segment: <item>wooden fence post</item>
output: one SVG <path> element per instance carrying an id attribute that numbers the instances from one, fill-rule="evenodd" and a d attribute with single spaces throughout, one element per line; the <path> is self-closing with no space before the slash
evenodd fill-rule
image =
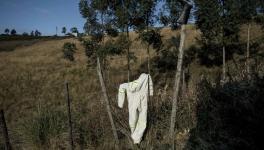
<path id="1" fill-rule="evenodd" d="M 68 82 L 66 82 L 65 85 L 65 92 L 67 103 L 68 118 L 69 132 L 69 139 L 70 149 L 72 150 L 74 149 L 73 136 L 72 131 L 72 127 L 71 112 L 70 102 L 69 89 Z"/>
<path id="2" fill-rule="evenodd" d="M 175 77 L 174 86 L 173 92 L 174 90 L 173 97 L 172 111 L 171 116 L 170 132 L 170 137 L 172 144 L 172 150 L 176 149 L 175 148 L 174 138 L 175 132 L 176 116 L 177 118 L 176 111 L 177 113 L 178 98 L 180 87 L 180 81 L 182 69 L 183 56 L 184 54 L 183 48 L 185 37 L 185 25 L 182 25 L 181 28 L 181 42 L 178 57 L 177 69 Z"/>
<path id="3" fill-rule="evenodd" d="M 5 149 L 7 150 L 11 150 L 11 147 L 9 139 L 7 127 L 5 119 L 4 112 L 2 109 L 0 112 L 0 117 L 1 121 L 0 119 L 1 122 L 0 123 L 3 134 L 5 145 Z"/>
<path id="4" fill-rule="evenodd" d="M 171 149 L 174 150 L 175 148 L 174 136 L 176 132 L 175 131 L 176 118 L 177 116 L 176 111 L 177 113 L 178 98 L 180 86 L 180 81 L 181 77 L 183 60 L 184 56 L 184 48 L 186 33 L 186 25 L 188 21 L 190 13 L 192 8 L 192 4 L 189 1 L 185 0 L 180 0 L 184 3 L 184 7 L 179 19 L 180 20 L 178 20 L 181 25 L 180 44 L 178 56 L 177 69 L 175 75 L 174 88 L 173 99 L 171 116 L 171 120 L 169 132 L 171 143 Z"/>
<path id="5" fill-rule="evenodd" d="M 116 128 L 114 123 L 111 111 L 108 95 L 107 95 L 105 83 L 102 75 L 102 71 L 101 69 L 99 57 L 97 57 L 97 72 L 99 77 L 100 83 L 102 90 L 106 107 L 110 122 L 112 127 L 112 131 L 117 145 L 116 144 L 117 148 L 118 150 L 119 148 L 118 146 L 119 142 L 119 141 Z"/>

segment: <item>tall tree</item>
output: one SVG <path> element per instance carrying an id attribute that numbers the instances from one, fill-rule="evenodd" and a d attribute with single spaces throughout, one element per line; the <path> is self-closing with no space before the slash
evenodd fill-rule
<path id="1" fill-rule="evenodd" d="M 80 0 L 79 6 L 80 12 L 82 15 L 87 21 L 84 27 L 86 32 L 90 34 L 91 38 L 91 40 L 86 41 L 86 45 L 90 52 L 85 54 L 91 57 L 94 56 L 97 66 L 97 71 L 104 98 L 108 115 L 111 125 L 115 141 L 118 146 L 119 140 L 117 134 L 117 130 L 113 120 L 112 114 L 106 87 L 104 77 L 102 73 L 101 61 L 107 54 L 106 45 L 104 39 L 104 38 L 106 31 L 105 25 L 107 21 L 111 20 L 111 13 L 108 13 L 109 7 L 112 2 L 108 0 L 90 0 L 92 1 L 84 0 Z"/>
<path id="2" fill-rule="evenodd" d="M 29 36 L 30 35 L 26 32 L 22 32 L 24 33 L 21 35 L 25 36 Z"/>
<path id="3" fill-rule="evenodd" d="M 114 10 L 116 26 L 120 29 L 123 33 L 126 32 L 127 41 L 130 41 L 129 36 L 129 30 L 133 30 L 134 29 L 138 31 L 140 33 L 145 33 L 148 28 L 152 23 L 154 16 L 154 11 L 157 0 L 139 0 L 135 1 L 127 0 L 119 0 L 114 2 L 114 4 L 112 8 Z M 130 50 L 130 46 L 128 43 L 127 52 L 127 61 L 128 79 L 129 81 L 130 71 L 130 59 L 131 55 Z M 147 50 L 149 54 L 149 44 L 147 43 L 148 47 Z M 148 73 L 149 71 L 149 66 L 148 68 Z"/>
<path id="4" fill-rule="evenodd" d="M 153 25 L 155 16 L 154 14 L 155 8 L 157 1 L 158 0 L 139 0 L 137 5 L 138 7 L 136 10 L 134 15 L 136 15 L 134 19 L 133 17 L 133 24 L 138 32 L 141 34 L 149 36 L 152 34 L 150 33 L 149 32 L 150 26 Z M 150 74 L 150 47 L 151 43 L 148 43 L 151 41 L 146 41 L 147 43 L 147 54 L 148 70 L 148 74 Z M 154 30 L 150 31 L 153 32 L 153 31 Z M 149 37 L 148 39 L 150 39 Z M 141 20 L 143 21 L 140 21 Z"/>
<path id="5" fill-rule="evenodd" d="M 15 29 L 12 29 L 11 31 L 11 35 L 16 35 L 16 33 L 17 33 Z"/>
<path id="6" fill-rule="evenodd" d="M 35 36 L 41 36 L 41 32 L 40 32 L 37 30 L 35 30 Z"/>
<path id="7" fill-rule="evenodd" d="M 69 30 L 73 33 L 78 33 L 78 31 L 77 27 L 73 27 Z"/>
<path id="8" fill-rule="evenodd" d="M 91 1 L 84 0 L 80 0 L 79 5 L 79 9 L 82 16 L 82 17 L 86 19 L 86 23 L 84 25 L 84 30 L 87 34 L 92 35 L 100 34 L 99 29 L 100 31 L 100 27 L 98 23 L 97 15 L 95 9 L 91 7 Z"/>
<path id="9" fill-rule="evenodd" d="M 223 81 L 227 80 L 226 79 L 226 58 L 231 56 L 225 55 L 229 53 L 229 52 L 226 52 L 226 48 L 228 51 L 232 50 L 230 48 L 230 46 L 235 45 L 239 43 L 239 33 L 240 29 L 239 20 L 240 22 L 239 13 L 239 8 L 237 7 L 240 3 L 240 0 L 222 0 L 220 4 L 221 5 L 222 17 L 222 36 L 223 54 Z"/>
<path id="10" fill-rule="evenodd" d="M 7 34 L 8 35 L 10 31 L 7 27 L 5 30 L 5 34 Z"/>
<path id="11" fill-rule="evenodd" d="M 196 6 L 196 23 L 198 27 L 202 33 L 202 43 L 204 48 L 213 47 L 214 54 L 221 49 L 218 48 L 222 47 L 223 65 L 222 64 L 223 70 L 223 74 L 222 78 L 224 82 L 226 78 L 226 65 L 225 67 L 226 59 L 226 49 L 233 45 L 237 44 L 239 39 L 239 17 L 237 5 L 238 5 L 238 0 L 220 0 L 216 1 L 206 0 L 195 0 Z"/>
<path id="12" fill-rule="evenodd" d="M 66 27 L 63 27 L 62 29 L 62 33 L 65 35 L 67 31 Z"/>
<path id="13" fill-rule="evenodd" d="M 34 36 L 34 31 L 31 31 L 30 36 Z"/>
<path id="14" fill-rule="evenodd" d="M 115 20 L 117 21 L 115 21 L 117 28 L 119 28 L 122 32 L 123 35 L 126 31 L 126 41 L 129 43 L 130 39 L 129 34 L 129 28 L 131 28 L 131 24 L 130 19 L 132 16 L 132 12 L 135 7 L 133 7 L 135 3 L 133 2 L 135 1 L 125 0 L 120 0 L 116 2 L 115 2 L 112 8 L 114 10 Z M 127 50 L 127 71 L 128 83 L 130 80 L 130 72 L 131 74 L 130 67 L 130 43 L 129 45 L 128 43 L 126 48 Z"/>
<path id="15" fill-rule="evenodd" d="M 169 25 L 173 31 L 174 30 L 177 29 L 179 25 L 178 20 L 180 16 L 180 14 L 182 10 L 182 6 L 180 1 L 176 0 L 167 0 L 163 1 L 165 2 L 163 6 L 161 11 L 159 13 L 159 20 L 162 25 L 167 26 Z"/>
<path id="16" fill-rule="evenodd" d="M 250 43 L 251 39 L 250 37 L 251 33 L 251 29 L 252 23 L 255 19 L 253 18 L 256 18 L 258 14 L 257 13 L 257 8 L 261 6 L 259 2 L 261 2 L 258 0 L 243 0 L 245 1 L 240 1 L 240 3 L 236 6 L 239 7 L 238 12 L 240 16 L 239 15 L 240 23 L 240 24 L 244 25 L 245 23 L 247 26 L 247 41 L 246 58 L 246 68 L 248 76 L 249 79 L 250 77 Z"/>

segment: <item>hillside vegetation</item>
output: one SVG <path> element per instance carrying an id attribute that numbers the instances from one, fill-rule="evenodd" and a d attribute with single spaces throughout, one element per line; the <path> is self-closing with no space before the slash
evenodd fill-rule
<path id="1" fill-rule="evenodd" d="M 65 37 L 47 36 L 41 36 L 37 37 L 33 36 L 23 36 L 19 35 L 15 36 L 10 36 L 4 35 L 6 36 L 1 35 L 0 38 L 0 52 L 3 51 L 12 51 L 16 49 L 17 47 L 30 46 L 40 41 L 55 40 L 65 39 Z"/>
<path id="2" fill-rule="evenodd" d="M 69 82 L 70 95 L 72 102 L 72 112 L 74 136 L 74 144 L 77 149 L 114 149 L 114 140 L 102 95 L 96 71 L 93 67 L 87 65 L 87 59 L 83 45 L 78 39 L 71 38 L 69 39 L 47 40 L 35 42 L 31 41 L 20 41 L 26 45 L 9 48 L 13 43 L 9 41 L 0 45 L 0 108 L 5 110 L 5 114 L 10 136 L 11 144 L 14 149 L 66 149 L 68 145 L 68 129 L 66 111 L 65 89 L 64 85 L 65 81 Z M 201 112 L 207 112 L 207 103 L 214 103 L 214 99 L 222 96 L 218 91 L 222 92 L 226 100 L 234 100 L 234 106 L 227 109 L 232 113 L 231 108 L 240 107 L 241 102 L 236 98 L 232 98 L 233 90 L 243 85 L 243 91 L 234 91 L 236 97 L 241 92 L 247 92 L 246 88 L 242 81 L 244 75 L 245 65 L 243 59 L 245 49 L 241 49 L 242 53 L 236 54 L 227 63 L 230 82 L 237 82 L 228 84 L 234 88 L 229 89 L 227 85 L 223 87 L 219 85 L 214 86 L 221 75 L 221 66 L 217 65 L 207 66 L 201 64 L 197 53 L 200 51 L 198 42 L 200 33 L 194 26 L 190 25 L 187 29 L 186 43 L 185 48 L 187 52 L 186 59 L 189 63 L 185 68 L 185 81 L 182 81 L 181 96 L 178 108 L 176 140 L 178 149 L 200 149 L 207 148 L 218 149 L 218 143 L 213 142 L 208 144 L 210 140 L 214 140 L 214 135 L 221 133 L 221 138 L 216 141 L 227 140 L 230 136 L 225 132 L 236 127 L 231 127 L 225 131 L 224 125 L 219 127 L 222 131 L 213 130 L 219 126 L 212 126 L 218 124 L 219 119 L 208 125 L 211 131 L 209 136 L 206 127 L 202 126 L 204 117 Z M 160 62 L 161 53 L 151 49 L 151 74 L 154 84 L 154 95 L 149 103 L 148 129 L 140 146 L 143 149 L 168 149 L 169 138 L 168 134 L 171 109 L 171 100 L 173 89 L 174 73 L 176 64 L 174 63 L 170 69 L 163 67 L 174 61 L 175 57 L 165 57 L 168 62 Z M 127 81 L 126 62 L 126 54 L 118 56 L 109 56 L 104 72 L 105 79 L 115 122 L 117 126 L 122 149 L 130 149 L 130 144 L 125 131 L 129 132 L 127 103 L 122 110 L 117 107 L 117 89 L 120 84 Z M 139 41 L 136 33 L 131 32 L 130 37 L 133 42 L 131 48 L 137 59 L 131 62 L 132 78 L 136 79 L 142 72 L 147 72 L 146 61 L 146 46 Z M 263 86 L 264 60 L 256 56 L 252 60 L 257 78 L 251 79 L 260 83 L 250 84 L 253 89 L 247 97 L 255 94 L 257 98 L 251 101 L 264 105 L 260 102 Z M 71 62 L 63 58 L 62 47 L 65 42 L 76 43 L 77 49 L 74 55 L 75 61 Z M 169 47 L 171 36 L 179 36 L 179 30 L 173 31 L 165 27 L 161 32 L 164 47 Z M 263 37 L 259 27 L 255 25 L 252 34 L 252 41 L 258 40 Z M 239 137 L 240 142 L 232 141 L 228 144 L 244 144 L 248 142 L 244 135 Z M 209 115 L 220 114 L 225 110 L 219 110 L 215 112 L 213 107 L 207 115 L 215 119 L 219 118 Z M 218 99 L 215 106 L 222 109 L 228 102 Z M 255 48 L 256 54 L 264 53 L 263 44 Z M 244 28 L 240 34 L 242 42 L 246 40 L 246 32 Z M 262 119 L 260 115 L 255 116 L 253 112 L 247 116 L 256 119 Z M 0 149 L 3 149 L 3 141 L 0 130 Z M 241 112 L 231 117 L 236 117 L 244 113 Z M 258 106 L 251 104 L 247 105 L 253 108 Z M 239 131 L 231 135 L 235 138 Z M 177 50 L 171 51 L 177 55 Z M 243 108 L 248 109 L 244 103 Z M 197 130 L 197 125 L 202 127 Z M 225 144 L 220 144 L 225 149 Z M 255 136 L 252 132 L 249 136 Z M 222 122 L 228 125 L 229 122 Z M 6 48 L 2 51 L 2 46 Z M 254 128 L 259 126 L 250 126 Z M 245 99 L 245 103 L 249 102 Z"/>

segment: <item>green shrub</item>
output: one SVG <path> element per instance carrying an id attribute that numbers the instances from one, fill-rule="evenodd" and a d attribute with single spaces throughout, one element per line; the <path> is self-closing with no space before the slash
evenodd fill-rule
<path id="1" fill-rule="evenodd" d="M 63 48 L 63 50 L 64 58 L 70 60 L 70 61 L 74 61 L 74 54 L 77 49 L 75 44 L 74 43 L 66 42 L 68 43 L 64 43 Z"/>
<path id="2" fill-rule="evenodd" d="M 162 48 L 163 44 L 161 38 L 163 37 L 160 35 L 160 31 L 156 30 L 153 30 L 152 28 L 152 30 L 140 32 L 139 35 L 139 39 L 143 40 L 141 41 L 143 42 L 153 46 L 154 49 L 159 50 Z"/>
<path id="3" fill-rule="evenodd" d="M 199 84 L 197 107 L 197 123 L 196 128 L 192 130 L 191 135 L 187 149 L 258 149 L 263 149 L 264 145 L 260 137 L 264 134 L 264 110 L 263 112 L 264 103 L 263 99 L 264 95 L 264 78 L 254 77 L 253 79 L 249 80 L 232 81 L 228 82 L 223 85 L 219 84 L 213 84 L 206 80 L 204 80 Z"/>

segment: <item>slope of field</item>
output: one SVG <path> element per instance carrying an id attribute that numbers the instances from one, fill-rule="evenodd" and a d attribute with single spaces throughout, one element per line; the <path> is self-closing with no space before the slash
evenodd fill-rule
<path id="1" fill-rule="evenodd" d="M 43 41 L 54 40 L 58 40 L 65 39 L 65 37 L 47 36 L 40 37 L 28 36 L 1 36 L 0 34 L 0 52 L 3 51 L 12 51 L 16 49 L 17 47 L 21 47 L 30 46 L 38 42 Z"/>
<path id="2" fill-rule="evenodd" d="M 74 138 L 75 144 L 78 149 L 84 148 L 89 149 L 112 149 L 114 141 L 113 139 L 110 125 L 103 100 L 95 68 L 87 68 L 87 59 L 82 44 L 76 39 L 64 39 L 60 40 L 53 40 L 33 42 L 21 42 L 26 45 L 13 48 L 13 51 L 8 52 L 4 51 L 0 52 L 0 108 L 5 110 L 7 122 L 10 133 L 11 143 L 15 149 L 62 149 L 67 148 L 67 142 L 68 138 L 67 131 L 66 103 L 64 89 L 64 84 L 67 80 L 69 83 L 74 125 Z M 169 124 L 169 118 L 171 107 L 170 103 L 171 101 L 174 71 L 162 73 L 152 70 L 155 88 L 155 94 L 150 104 L 150 124 L 142 144 L 142 148 L 155 148 L 159 149 L 160 144 L 164 149 L 168 143 L 168 139 L 167 135 Z M 182 101 L 179 105 L 180 110 L 178 117 L 190 117 L 178 125 L 179 130 L 176 134 L 177 143 L 179 148 L 183 148 L 185 141 L 188 137 L 188 131 L 194 125 L 195 115 L 195 91 L 196 83 L 204 76 L 212 76 L 214 78 L 221 73 L 221 68 L 217 67 L 207 68 L 194 61 L 190 66 L 189 73 L 191 76 L 187 85 L 189 89 L 186 93 L 187 101 Z M 116 97 L 118 85 L 127 80 L 126 63 L 126 55 L 108 57 L 108 68 L 105 72 L 105 77 L 110 100 L 117 126 L 128 131 L 128 125 L 127 118 L 128 114 L 127 109 L 121 110 L 117 108 L 117 104 Z M 141 66 L 146 63 L 146 46 L 136 39 L 137 36 L 133 31 L 130 35 L 133 42 L 131 50 L 139 60 L 131 63 L 133 80 L 141 73 L 148 70 Z M 62 47 L 65 42 L 74 42 L 77 46 L 77 50 L 74 56 L 76 61 L 72 62 L 63 59 Z M 188 27 L 185 49 L 196 44 L 196 40 L 200 34 L 193 25 Z M 170 37 L 179 35 L 179 31 L 172 31 L 166 28 L 161 30 L 162 39 L 165 43 Z M 129 143 L 125 135 L 120 134 L 121 145 L 127 148 Z M 157 57 L 157 53 L 151 49 L 151 58 Z M 53 122 L 45 121 L 49 117 L 53 117 Z M 230 62 L 230 69 L 232 73 L 234 65 Z M 254 31 L 253 37 L 260 34 Z M 185 108 L 188 101 L 192 104 Z M 62 113 L 60 118 L 55 117 Z M 242 32 L 243 38 L 246 33 Z M 192 110 L 189 114 L 185 112 Z M 2 143 L 0 137 L 0 148 Z M 3 43 L 2 47 L 7 47 Z"/>
<path id="3" fill-rule="evenodd" d="M 111 146 L 113 141 L 111 137 L 110 127 L 103 103 L 102 104 L 101 90 L 98 83 L 97 75 L 95 70 L 87 67 L 87 59 L 85 55 L 84 50 L 80 43 L 77 39 L 66 39 L 64 40 L 41 41 L 22 47 L 17 47 L 11 52 L 0 52 L 0 75 L 1 79 L 0 84 L 1 98 L 0 105 L 6 112 L 7 123 L 10 130 L 11 142 L 16 147 L 20 146 L 32 149 L 38 149 L 36 142 L 32 142 L 33 138 L 38 139 L 38 136 L 34 138 L 34 132 L 27 128 L 34 128 L 28 122 L 32 122 L 32 118 L 37 117 L 48 109 L 48 111 L 52 110 L 66 112 L 66 106 L 64 94 L 64 83 L 68 80 L 70 87 L 70 93 L 73 100 L 72 105 L 76 126 L 80 126 L 89 132 L 94 123 L 89 122 L 96 122 L 98 131 L 93 131 L 96 133 L 88 133 L 87 141 L 93 141 L 86 145 L 98 147 L 98 146 L 105 147 Z M 116 100 L 115 98 L 117 90 L 119 84 L 126 81 L 127 76 L 126 67 L 126 55 L 121 56 L 114 56 L 109 59 L 110 67 L 106 73 L 107 75 L 106 80 L 112 105 L 116 108 Z M 146 46 L 142 45 L 140 41 L 136 40 L 137 36 L 135 33 L 130 33 L 133 42 L 131 50 L 138 57 L 138 61 L 131 62 L 132 74 L 137 79 L 138 71 L 138 67 L 146 61 Z M 75 62 L 69 62 L 63 58 L 62 47 L 65 42 L 74 42 L 77 46 L 77 50 L 75 56 Z M 61 138 L 54 137 L 50 137 L 48 142 L 52 149 L 67 146 L 65 138 L 67 139 L 67 130 L 63 130 L 63 134 L 60 134 Z M 127 110 L 122 110 L 121 117 L 123 122 L 127 122 Z M 167 29 L 162 31 L 165 40 L 171 31 Z M 151 50 L 151 56 L 156 55 L 155 51 Z M 116 117 L 121 116 L 114 113 Z M 83 125 L 82 120 L 87 123 Z M 103 146 L 101 143 L 109 144 Z M 177 30 L 175 33 L 179 34 Z"/>

